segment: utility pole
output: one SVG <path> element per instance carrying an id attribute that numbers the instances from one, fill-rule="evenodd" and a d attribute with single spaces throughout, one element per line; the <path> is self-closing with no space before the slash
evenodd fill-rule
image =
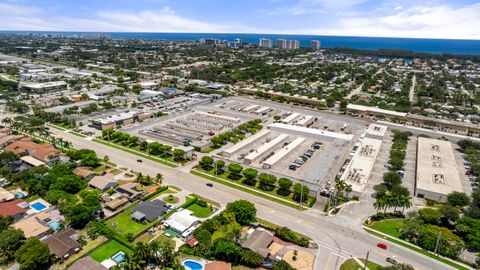
<path id="1" fill-rule="evenodd" d="M 366 255 L 364 266 L 364 270 L 367 269 L 367 266 L 369 255 L 370 250 L 369 250 Z"/>
<path id="2" fill-rule="evenodd" d="M 435 250 L 434 254 L 437 254 L 438 256 L 437 250 L 438 252 L 439 245 L 440 243 L 441 233 L 440 231 L 437 238 L 436 247 L 435 245 Z"/>

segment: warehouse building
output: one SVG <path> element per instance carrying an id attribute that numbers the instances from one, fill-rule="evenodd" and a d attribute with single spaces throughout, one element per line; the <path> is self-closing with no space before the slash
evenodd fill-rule
<path id="1" fill-rule="evenodd" d="M 256 141 L 264 138 L 270 134 L 270 130 L 263 130 L 237 143 L 231 147 L 223 151 L 221 154 L 222 155 L 228 158 L 232 157 L 234 153 L 235 153 L 241 150 L 254 144 Z"/>
<path id="2" fill-rule="evenodd" d="M 301 145 L 301 144 L 305 142 L 305 138 L 301 137 L 298 137 L 292 142 L 282 148 L 264 162 L 262 167 L 266 169 L 273 167 L 274 165 L 284 158 L 291 152 Z"/>
<path id="3" fill-rule="evenodd" d="M 257 161 L 266 156 L 276 148 L 287 140 L 289 136 L 285 134 L 280 134 L 280 135 L 262 145 L 257 149 L 256 149 L 245 157 L 244 159 L 244 163 L 246 164 L 250 164 Z"/>
<path id="4" fill-rule="evenodd" d="M 324 138 L 337 139 L 350 141 L 354 138 L 352 134 L 346 134 L 334 132 L 312 128 L 303 127 L 299 126 L 280 123 L 273 123 L 267 127 L 273 131 L 276 131 L 284 133 L 290 133 L 301 136 L 312 138 Z"/>
<path id="5" fill-rule="evenodd" d="M 46 92 L 55 91 L 66 90 L 68 85 L 65 81 L 56 81 L 54 82 L 47 82 L 39 83 L 25 84 L 21 85 L 21 87 L 36 93 L 42 93 Z"/>
<path id="6" fill-rule="evenodd" d="M 415 196 L 439 202 L 446 202 L 448 194 L 454 191 L 463 192 L 460 176 L 457 168 L 452 146 L 450 142 L 436 139 L 419 137 L 417 148 L 417 160 L 416 177 Z"/>
<path id="7" fill-rule="evenodd" d="M 122 112 L 122 113 L 111 115 L 101 118 L 96 119 L 91 121 L 93 127 L 97 129 L 102 130 L 112 128 L 117 128 L 126 125 L 132 124 L 139 121 L 152 117 L 151 114 L 136 112 Z"/>

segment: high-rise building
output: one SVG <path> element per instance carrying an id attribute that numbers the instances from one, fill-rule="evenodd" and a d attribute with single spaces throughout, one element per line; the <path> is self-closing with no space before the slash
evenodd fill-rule
<path id="1" fill-rule="evenodd" d="M 220 44 L 221 43 L 220 40 L 212 38 L 204 38 L 206 39 L 202 39 L 201 38 L 200 43 L 208 46 L 215 46 Z"/>
<path id="2" fill-rule="evenodd" d="M 281 49 L 287 49 L 287 40 L 283 39 L 277 39 L 276 42 L 276 47 L 280 48 Z"/>
<path id="3" fill-rule="evenodd" d="M 311 48 L 314 50 L 319 50 L 321 46 L 321 42 L 318 40 L 311 40 Z"/>
<path id="4" fill-rule="evenodd" d="M 260 47 L 265 48 L 272 48 L 272 41 L 271 39 L 261 38 L 260 37 L 259 45 Z"/>
<path id="5" fill-rule="evenodd" d="M 298 40 L 291 40 L 281 39 L 277 39 L 276 42 L 276 46 L 281 49 L 298 49 L 300 46 L 300 44 Z"/>

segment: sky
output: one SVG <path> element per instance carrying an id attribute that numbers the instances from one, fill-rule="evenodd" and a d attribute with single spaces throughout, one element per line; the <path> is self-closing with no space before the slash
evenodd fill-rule
<path id="1" fill-rule="evenodd" d="M 461 39 L 480 39 L 480 1 L 460 0 L 404 0 L 398 1 L 382 0 L 376 1 L 364 0 L 188 0 L 12 0 L 0 0 L 0 30 L 122 32 L 178 32 L 201 33 L 246 33 L 357 36 L 432 38 Z"/>

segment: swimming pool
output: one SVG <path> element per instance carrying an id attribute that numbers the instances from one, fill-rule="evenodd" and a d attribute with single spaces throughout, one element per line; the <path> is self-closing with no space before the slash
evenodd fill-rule
<path id="1" fill-rule="evenodd" d="M 16 193 L 16 198 L 24 198 L 25 196 L 26 195 L 21 192 L 17 192 L 19 193 Z"/>
<path id="2" fill-rule="evenodd" d="M 204 269 L 203 265 L 198 262 L 191 260 L 187 260 L 183 262 L 183 264 L 186 268 L 188 270 L 202 270 Z"/>
<path id="3" fill-rule="evenodd" d="M 49 226 L 54 230 L 58 230 L 60 228 L 61 224 L 61 223 L 57 221 L 53 221 L 49 223 Z"/>
<path id="4" fill-rule="evenodd" d="M 40 202 L 35 202 L 37 203 L 31 204 L 31 207 L 38 211 L 40 211 L 46 208 L 46 206 Z"/>
<path id="5" fill-rule="evenodd" d="M 122 251 L 120 251 L 111 257 L 113 261 L 116 261 L 114 262 L 118 263 L 122 262 L 125 258 L 125 253 Z"/>

